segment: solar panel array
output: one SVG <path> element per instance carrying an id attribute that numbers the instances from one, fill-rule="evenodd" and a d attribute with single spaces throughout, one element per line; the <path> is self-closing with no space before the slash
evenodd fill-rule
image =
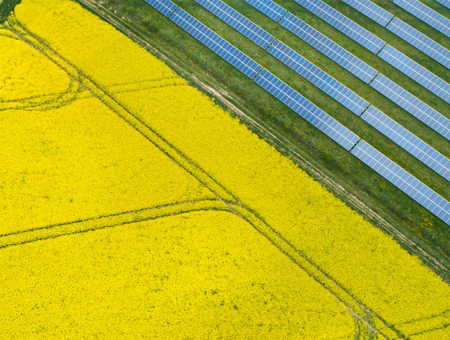
<path id="1" fill-rule="evenodd" d="M 385 42 L 373 34 L 340 13 L 330 6 L 319 0 L 293 0 L 331 25 L 375 54 L 376 54 L 382 49 L 385 44 Z"/>
<path id="2" fill-rule="evenodd" d="M 145 1 L 165 16 L 168 17 L 173 13 L 178 6 L 171 1 L 161 0 L 145 0 Z"/>
<path id="3" fill-rule="evenodd" d="M 448 37 L 450 33 L 450 20 L 440 14 L 419 1 L 415 0 L 392 0 L 395 4 L 419 19 L 426 23 L 430 26 L 444 34 Z"/>
<path id="4" fill-rule="evenodd" d="M 384 60 L 428 90 L 447 102 L 448 104 L 450 101 L 450 85 L 446 82 L 429 71 L 390 45 L 386 45 L 386 47 L 379 53 L 379 57 Z"/>
<path id="5" fill-rule="evenodd" d="M 287 13 L 287 10 L 286 10 L 274 2 L 270 0 L 244 0 L 252 6 L 254 7 L 273 20 L 277 22 Z"/>
<path id="6" fill-rule="evenodd" d="M 450 160 L 409 131 L 372 105 L 362 114 L 361 118 L 415 157 L 443 177 L 448 181 L 450 180 Z"/>
<path id="7" fill-rule="evenodd" d="M 446 223 L 450 225 L 450 203 L 442 197 L 420 181 L 362 139 L 351 151 L 352 154 L 379 174 L 413 199 L 438 217 Z"/>
<path id="8" fill-rule="evenodd" d="M 379 92 L 411 114 L 447 138 L 449 138 L 448 129 L 441 126 L 443 124 L 449 124 L 443 120 L 447 120 L 443 116 L 423 102 L 396 84 L 380 74 L 374 69 L 326 37 L 291 13 L 289 11 L 278 23 L 297 36 L 359 78 L 370 85 Z M 244 0 L 251 4 L 256 4 L 261 0 Z M 378 80 L 370 83 L 377 75 Z M 264 0 L 266 3 L 272 0 Z"/>
<path id="9" fill-rule="evenodd" d="M 341 0 L 357 10 L 379 24 L 384 27 L 390 22 L 394 16 L 390 13 L 377 5 L 371 1 L 367 0 Z"/>
<path id="10" fill-rule="evenodd" d="M 239 70 L 249 78 L 253 79 L 258 72 L 262 69 L 262 66 L 257 63 L 204 25 L 180 8 L 177 8 L 170 18 L 173 22 L 190 34 L 228 62 Z"/>
<path id="11" fill-rule="evenodd" d="M 220 0 L 194 0 L 199 4 L 225 22 L 259 46 L 265 50 L 275 39 L 274 37 L 241 14 Z"/>
<path id="12" fill-rule="evenodd" d="M 446 138 L 450 140 L 450 121 L 438 112 L 420 100 L 391 80 L 382 74 L 378 74 L 370 85 L 372 87 L 408 112 L 416 118 Z"/>
<path id="13" fill-rule="evenodd" d="M 368 102 L 346 87 L 322 70 L 313 64 L 277 39 L 268 49 L 268 52 L 289 67 L 323 91 L 354 113 L 359 116 L 369 104 Z"/>
<path id="14" fill-rule="evenodd" d="M 147 2 L 164 15 L 168 16 L 176 24 L 208 47 L 243 73 L 251 78 L 259 85 L 310 123 L 358 158 L 445 222 L 449 224 L 449 216 L 450 204 L 443 198 L 382 154 L 340 123 L 306 99 L 293 89 L 237 49 L 179 7 L 171 14 L 166 15 L 171 3 L 169 0 L 148 0 Z"/>
<path id="15" fill-rule="evenodd" d="M 319 0 L 293 0 L 351 38 L 358 43 L 371 51 L 409 77 L 417 82 L 424 87 L 444 100 L 449 102 L 449 85 L 443 80 L 405 55 L 380 39 L 331 7 Z"/>
<path id="16" fill-rule="evenodd" d="M 268 52 L 292 69 L 354 113 L 359 116 L 369 104 L 369 103 L 309 61 L 277 39 L 268 49 Z M 274 38 L 264 30 L 220 0 L 195 0 L 212 13 L 246 36 L 263 48 L 267 48 Z"/>
<path id="17" fill-rule="evenodd" d="M 398 18 L 395 18 L 385 27 L 389 30 L 422 52 L 435 60 L 444 66 L 448 68 L 450 67 L 450 51 L 444 47 L 417 30 Z"/>
<path id="18" fill-rule="evenodd" d="M 354 113 L 359 116 L 364 112 L 362 118 L 386 136 L 402 147 L 437 172 L 444 176 L 446 169 L 443 165 L 434 159 L 440 157 L 446 160 L 442 155 L 383 113 L 371 105 L 370 108 L 368 102 L 333 78 L 286 45 L 279 40 L 275 40 L 267 50 L 269 53 L 333 98 Z M 262 40 L 260 37 L 269 34 L 257 26 L 247 18 L 238 13 L 220 0 L 195 0 L 205 5 L 203 6 L 236 29 L 247 33 L 246 26 L 259 33 L 253 35 L 258 42 Z M 424 149 L 428 154 L 423 153 Z"/>
<path id="19" fill-rule="evenodd" d="M 369 83 L 375 76 L 378 72 L 373 68 L 319 32 L 292 14 L 288 12 L 279 23 L 279 24 L 316 49 L 354 75 L 366 83 Z"/>
<path id="20" fill-rule="evenodd" d="M 341 0 L 384 27 L 422 52 L 448 68 L 450 65 L 450 52 L 444 47 L 409 25 L 400 19 L 394 16 L 390 13 L 369 0 Z"/>
<path id="21" fill-rule="evenodd" d="M 340 123 L 323 111 L 309 101 L 268 71 L 263 69 L 254 80 L 255 82 L 303 118 L 321 131 L 347 150 L 351 149 L 359 139 L 359 137 Z"/>

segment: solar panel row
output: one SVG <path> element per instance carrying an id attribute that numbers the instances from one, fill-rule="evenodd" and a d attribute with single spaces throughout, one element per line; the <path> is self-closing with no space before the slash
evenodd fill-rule
<path id="1" fill-rule="evenodd" d="M 415 0 L 391 0 L 398 6 L 424 22 L 430 26 L 444 34 L 448 37 L 450 33 L 450 20 L 440 14 L 429 7 L 425 5 L 419 1 Z"/>
<path id="2" fill-rule="evenodd" d="M 384 27 L 422 52 L 448 68 L 450 65 L 450 52 L 445 48 L 414 28 L 385 10 L 381 8 L 369 0 L 341 0 Z"/>
<path id="3" fill-rule="evenodd" d="M 372 105 L 362 114 L 361 118 L 415 157 L 429 167 L 448 181 L 450 180 L 450 160 L 409 131 Z"/>
<path id="4" fill-rule="evenodd" d="M 170 18 L 173 22 L 190 34 L 228 62 L 252 80 L 263 67 L 257 63 L 211 30 L 180 8 L 177 8 Z"/>
<path id="5" fill-rule="evenodd" d="M 409 77 L 428 90 L 448 103 L 450 102 L 450 85 L 446 82 L 429 71 L 390 45 L 386 45 L 379 54 L 379 57 L 384 60 Z"/>
<path id="6" fill-rule="evenodd" d="M 165 0 L 145 0 L 145 1 L 165 16 L 168 17 L 173 13 L 178 6 L 171 1 Z"/>
<path id="7" fill-rule="evenodd" d="M 351 151 L 351 153 L 379 174 L 431 212 L 448 224 L 450 224 L 450 203 L 442 197 L 420 181 L 362 139 Z"/>
<path id="8" fill-rule="evenodd" d="M 275 39 L 272 35 L 267 32 L 235 10 L 220 0 L 195 0 L 195 1 L 229 25 L 246 37 L 265 50 Z"/>
<path id="9" fill-rule="evenodd" d="M 326 22 L 375 54 L 376 54 L 382 49 L 385 44 L 385 42 L 373 34 L 340 13 L 330 6 L 319 0 L 294 0 L 294 1 L 319 17 Z"/>
<path id="10" fill-rule="evenodd" d="M 274 2 L 269 0 L 244 0 L 252 6 L 254 7 L 273 20 L 277 22 L 287 13 L 287 10 L 283 8 Z"/>
<path id="11" fill-rule="evenodd" d="M 347 150 L 351 149 L 359 139 L 359 137 L 340 123 L 323 111 L 302 96 L 297 92 L 268 71 L 263 69 L 254 80 L 259 85 L 311 124 L 317 128 L 340 145 Z"/>
<path id="12" fill-rule="evenodd" d="M 382 26 L 385 27 L 394 16 L 390 13 L 377 5 L 371 1 L 367 0 L 341 0 L 357 10 Z"/>
<path id="13" fill-rule="evenodd" d="M 450 0 L 435 0 L 438 2 L 449 9 L 450 9 Z"/>
<path id="14" fill-rule="evenodd" d="M 395 18 L 385 27 L 389 30 L 422 52 L 435 60 L 444 66 L 448 68 L 450 67 L 450 51 L 430 38 L 404 22 L 397 18 Z"/>
<path id="15" fill-rule="evenodd" d="M 354 113 L 359 116 L 369 104 L 369 103 L 351 90 L 343 85 L 335 79 L 290 48 L 277 39 L 268 49 L 269 54 L 270 53 L 279 60 L 326 93 L 331 97 Z"/>
<path id="16" fill-rule="evenodd" d="M 292 14 L 288 12 L 281 20 L 279 24 L 316 49 L 348 71 L 366 83 L 369 83 L 375 76 L 378 72 L 373 68 L 347 51 L 343 48 Z"/>
<path id="17" fill-rule="evenodd" d="M 448 213 L 450 207 L 448 202 L 425 185 L 361 139 L 355 134 L 299 94 L 268 71 L 262 68 L 256 63 L 197 20 L 178 7 L 170 16 L 171 20 L 190 34 L 247 75 L 254 65 L 257 65 L 258 73 L 254 81 L 302 117 L 320 130 L 358 158 L 370 166 L 376 171 L 448 224 L 450 223 Z M 160 7 L 162 3 L 169 4 L 170 0 L 149 0 L 148 3 L 164 14 L 167 6 Z"/>
<path id="18" fill-rule="evenodd" d="M 420 100 L 391 80 L 382 74 L 378 74 L 370 85 L 372 87 L 419 120 L 446 138 L 450 140 L 450 121 L 438 112 Z"/>

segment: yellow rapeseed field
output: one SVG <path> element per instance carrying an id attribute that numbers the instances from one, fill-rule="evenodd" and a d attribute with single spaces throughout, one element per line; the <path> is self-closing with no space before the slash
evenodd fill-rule
<path id="1" fill-rule="evenodd" d="M 0 65 L 0 210 L 3 222 L 0 226 L 0 338 L 77 338 L 81 337 L 132 338 L 145 336 L 153 338 L 333 338 L 375 337 L 450 338 L 450 287 L 390 238 L 349 208 L 287 159 L 174 73 L 171 69 L 113 28 L 70 0 L 23 0 L 0 31 Z"/>
<path id="2" fill-rule="evenodd" d="M 238 217 L 226 212 L 207 211 L 191 213 L 82 234 L 78 234 L 4 249 L 0 258 L 0 266 L 10 268 L 0 273 L 2 285 L 1 302 L 6 308 L 0 309 L 0 334 L 5 338 L 32 336 L 66 338 L 100 337 L 105 338 L 140 338 L 144 335 L 149 338 L 172 339 L 201 338 L 286 338 L 304 336 L 319 338 L 328 333 L 336 337 L 351 337 L 353 332 L 352 317 L 342 305 L 267 241 Z"/>
<path id="3" fill-rule="evenodd" d="M 52 63 L 46 62 L 46 58 L 37 51 L 20 40 L 16 37 L 8 36 L 5 30 L 0 30 L 0 44 L 2 52 L 0 54 L 0 95 L 1 109 L 5 102 L 17 101 L 24 98 L 28 99 L 31 97 L 65 92 L 69 87 L 70 80 L 65 73 Z M 5 31 L 5 35 L 1 34 Z"/>

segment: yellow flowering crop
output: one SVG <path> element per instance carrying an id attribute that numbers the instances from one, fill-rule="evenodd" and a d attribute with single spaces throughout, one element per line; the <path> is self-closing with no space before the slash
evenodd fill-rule
<path id="1" fill-rule="evenodd" d="M 0 159 L 0 193 L 3 209 L 0 234 L 51 224 L 109 214 L 119 211 L 135 210 L 169 203 L 206 198 L 214 198 L 213 194 L 144 139 L 134 130 L 127 126 L 105 106 L 95 98 L 79 99 L 71 104 L 58 109 L 43 111 L 4 111 L 0 113 L 0 134 L 1 138 Z"/>
<path id="2" fill-rule="evenodd" d="M 190 213 L 141 223 L 59 238 L 3 249 L 0 258 L 0 266 L 9 270 L 0 272 L 1 303 L 8 308 L 0 308 L 0 332 L 2 338 L 29 337 L 81 338 L 85 337 L 174 339 L 193 338 L 272 338 L 309 337 L 318 338 L 328 333 L 336 337 L 352 337 L 353 325 L 351 316 L 343 306 L 281 253 L 238 217 L 229 213 L 209 211 Z"/>
<path id="3" fill-rule="evenodd" d="M 5 102 L 9 102 L 40 95 L 57 93 L 61 93 L 69 88 L 70 80 L 64 72 L 55 65 L 47 61 L 45 57 L 38 52 L 15 37 L 1 34 L 6 30 L 0 30 L 0 44 L 1 48 L 0 59 L 0 110 Z"/>
<path id="4" fill-rule="evenodd" d="M 0 76 L 0 82 L 13 89 L 0 92 L 0 214 L 4 222 L 0 227 L 0 298 L 0 337 L 101 337 L 112 338 L 148 336 L 162 338 L 306 338 L 401 337 L 448 337 L 450 289 L 445 283 L 392 240 L 340 201 L 287 159 L 178 76 L 163 63 L 74 2 L 67 0 L 23 0 L 0 32 L 0 38 L 14 51 L 0 52 L 0 65 L 15 65 L 10 59 L 25 60 Z M 43 73 L 40 78 L 29 72 L 33 68 Z"/>

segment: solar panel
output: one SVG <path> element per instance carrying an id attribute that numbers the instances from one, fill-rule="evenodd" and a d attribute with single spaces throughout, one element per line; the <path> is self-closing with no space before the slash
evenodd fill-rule
<path id="1" fill-rule="evenodd" d="M 167 17 L 169 17 L 175 10 L 178 6 L 171 1 L 169 0 L 145 0 L 147 3 L 153 7 L 162 14 Z"/>
<path id="2" fill-rule="evenodd" d="M 172 21 L 191 35 L 209 48 L 248 77 L 252 79 L 262 68 L 262 66 L 258 64 L 239 50 L 218 35 L 179 7 L 170 18 Z"/>
<path id="3" fill-rule="evenodd" d="M 450 20 L 440 14 L 419 1 L 415 0 L 392 0 L 395 4 L 419 19 L 426 23 L 430 26 L 444 34 L 448 37 L 450 33 Z"/>
<path id="4" fill-rule="evenodd" d="M 345 107 L 354 113 L 359 116 L 369 104 L 368 102 L 346 87 L 322 70 L 313 64 L 296 52 L 278 40 L 277 40 L 269 47 L 268 52 L 310 82 L 326 93 Z"/>
<path id="5" fill-rule="evenodd" d="M 376 54 L 382 49 L 385 44 L 385 42 L 351 20 L 330 6 L 319 0 L 293 0 L 296 2 L 328 23 L 332 26 L 358 43 L 372 52 Z"/>
<path id="6" fill-rule="evenodd" d="M 268 71 L 263 69 L 254 80 L 259 85 L 303 118 L 347 150 L 351 149 L 359 139 L 359 137 L 337 121 L 319 108 L 306 99 L 293 89 L 284 83 Z"/>
<path id="7" fill-rule="evenodd" d="M 448 181 L 450 180 L 450 160 L 409 131 L 372 105 L 362 114 L 361 118 L 390 139 L 412 155 L 443 177 Z"/>
<path id="8" fill-rule="evenodd" d="M 274 2 L 270 0 L 243 0 L 273 20 L 277 22 L 287 13 L 287 10 L 286 10 Z"/>
<path id="9" fill-rule="evenodd" d="M 449 9 L 450 9 L 450 1 L 448 0 L 436 0 L 436 1 Z"/>
<path id="10" fill-rule="evenodd" d="M 275 38 L 271 35 L 235 10 L 220 0 L 195 0 L 195 1 L 229 25 L 246 37 L 265 50 Z"/>
<path id="11" fill-rule="evenodd" d="M 390 45 L 386 45 L 379 54 L 379 57 L 415 81 L 422 86 L 442 99 L 449 103 L 450 97 L 450 85 L 446 82 L 429 71 Z"/>
<path id="12" fill-rule="evenodd" d="M 398 18 L 394 18 L 387 26 L 386 28 L 422 52 L 435 60 L 444 66 L 448 68 L 450 67 L 450 51 L 441 45 L 437 43 L 428 37 Z"/>
<path id="13" fill-rule="evenodd" d="M 360 140 L 356 146 L 351 151 L 352 154 L 402 191 L 446 223 L 450 225 L 450 203 L 445 199 L 384 155 L 363 140 Z"/>
<path id="14" fill-rule="evenodd" d="M 384 27 L 385 27 L 394 16 L 390 13 L 377 5 L 371 1 L 367 0 L 341 0 L 358 11 Z"/>
<path id="15" fill-rule="evenodd" d="M 382 74 L 378 74 L 370 85 L 372 87 L 419 120 L 446 138 L 450 140 L 450 120 L 445 117 L 435 110 L 420 100 L 391 80 Z"/>
<path id="16" fill-rule="evenodd" d="M 366 83 L 369 83 L 376 75 L 379 72 L 373 68 L 322 34 L 292 14 L 288 12 L 279 23 L 285 28 L 332 60 L 345 69 Z"/>

